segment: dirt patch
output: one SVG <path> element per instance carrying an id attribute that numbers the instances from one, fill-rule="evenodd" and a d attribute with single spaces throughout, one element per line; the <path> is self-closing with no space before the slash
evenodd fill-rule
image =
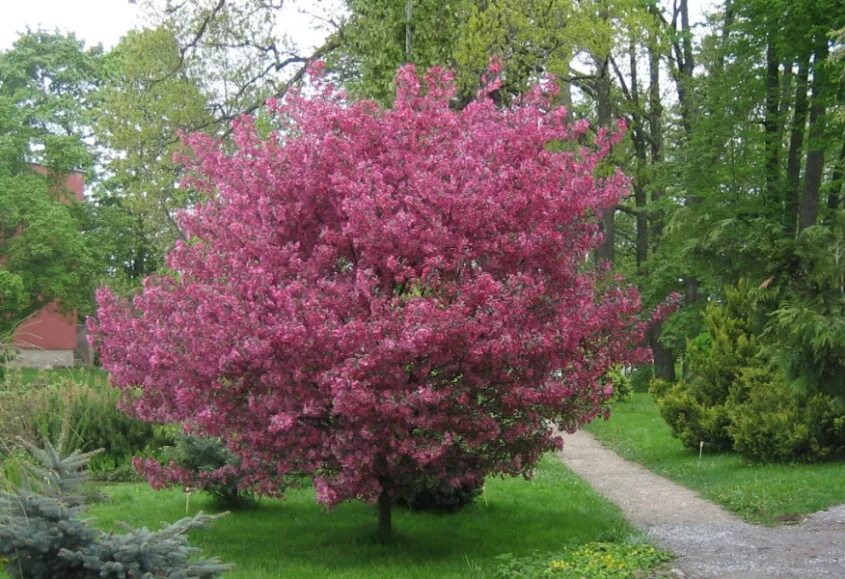
<path id="1" fill-rule="evenodd" d="M 735 578 L 739 579 L 776 578 L 845 577 L 845 504 L 792 522 L 790 526 L 771 528 L 752 525 L 704 499 L 697 494 L 636 464 L 625 460 L 603 446 L 587 432 L 566 436 L 565 449 L 558 454 L 562 461 L 601 494 L 619 506 L 630 522 L 647 533 L 655 543 L 677 555 L 675 574 L 680 577 L 699 578 Z"/>

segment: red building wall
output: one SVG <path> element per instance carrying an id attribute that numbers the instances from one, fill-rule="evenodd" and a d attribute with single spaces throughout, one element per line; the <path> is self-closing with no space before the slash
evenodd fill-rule
<path id="1" fill-rule="evenodd" d="M 60 350 L 74 350 L 76 345 L 76 316 L 69 314 L 62 314 L 51 304 L 25 320 L 17 329 L 13 337 L 13 347 L 27 349 Z"/>

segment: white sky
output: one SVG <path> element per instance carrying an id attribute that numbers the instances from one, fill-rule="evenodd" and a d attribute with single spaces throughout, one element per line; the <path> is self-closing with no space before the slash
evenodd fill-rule
<path id="1" fill-rule="evenodd" d="M 110 49 L 127 31 L 138 25 L 139 7 L 128 0 L 0 0 L 0 50 L 8 49 L 19 33 L 29 28 L 36 29 L 40 27 L 52 31 L 56 29 L 74 32 L 90 46 L 100 43 Z M 321 0 L 294 0 L 290 9 L 286 7 L 284 17 L 280 19 L 285 31 L 304 49 L 311 49 L 323 39 L 324 33 L 315 29 L 320 25 L 312 18 L 301 13 L 304 7 L 307 11 L 315 10 L 324 12 L 337 2 Z M 690 0 L 693 22 L 700 21 L 701 8 L 711 9 L 719 0 Z"/>
<path id="2" fill-rule="evenodd" d="M 51 31 L 73 32 L 89 46 L 101 44 L 106 48 L 113 47 L 126 32 L 140 24 L 140 8 L 128 0 L 0 0 L 0 50 L 8 50 L 19 34 L 28 28 L 35 30 L 41 28 Z M 305 0 L 295 0 L 287 5 L 279 21 L 285 31 L 302 49 L 312 49 L 324 38 L 325 33 L 320 30 L 320 23 L 302 11 L 323 13 L 337 2 L 327 1 L 316 2 Z"/>

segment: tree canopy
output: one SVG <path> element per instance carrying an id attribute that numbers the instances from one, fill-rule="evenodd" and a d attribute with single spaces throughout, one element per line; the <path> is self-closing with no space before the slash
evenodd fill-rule
<path id="1" fill-rule="evenodd" d="M 601 380 L 612 364 L 639 360 L 642 332 L 637 291 L 583 264 L 600 239 L 594 215 L 617 202 L 627 183 L 621 172 L 598 177 L 595 169 L 623 133 L 600 131 L 593 146 L 585 142 L 589 124 L 548 103 L 555 86 L 543 84 L 505 110 L 483 96 L 458 112 L 449 107 L 456 90 L 451 74 L 432 68 L 421 82 L 412 66 L 398 72 L 396 104 L 385 110 L 369 100 L 348 104 L 329 85 L 317 86 L 314 98 L 298 93 L 271 105 L 281 129 L 262 139 L 251 118 L 242 118 L 235 127 L 233 153 L 200 133 L 189 138 L 191 184 L 212 197 L 180 217 L 188 238 L 167 256 L 172 275 L 147 278 L 144 291 L 129 302 L 101 290 L 98 317 L 90 328 L 114 384 L 127 390 L 127 407 L 144 420 L 181 422 L 196 433 L 221 437 L 240 458 L 246 485 L 259 465 L 281 474 L 313 474 L 319 500 L 328 504 L 358 498 L 379 498 L 383 533 L 388 533 L 391 495 L 422 478 L 460 483 L 481 481 L 487 473 L 527 474 L 545 451 L 560 447 L 561 437 L 551 426 L 571 430 L 599 414 L 613 390 Z"/>
<path id="2" fill-rule="evenodd" d="M 95 284 L 95 266 L 90 246 L 83 235 L 75 198 L 61 188 L 69 170 L 89 171 L 93 166 L 94 152 L 86 142 L 90 129 L 90 102 L 99 80 L 100 49 L 87 50 L 74 36 L 34 32 L 20 37 L 9 51 L 0 53 L 0 341 L 8 338 L 14 328 L 28 316 L 47 304 L 56 301 L 66 309 L 90 310 L 90 294 Z M 47 170 L 47 177 L 33 172 L 32 163 L 42 164 Z"/>

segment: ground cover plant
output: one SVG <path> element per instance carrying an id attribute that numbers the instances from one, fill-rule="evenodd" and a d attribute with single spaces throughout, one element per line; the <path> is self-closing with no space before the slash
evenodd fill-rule
<path id="1" fill-rule="evenodd" d="M 375 517 L 372 508 L 360 503 L 344 503 L 329 511 L 315 503 L 312 488 L 289 490 L 282 501 L 262 498 L 258 509 L 231 513 L 215 522 L 211 527 L 190 532 L 191 544 L 236 566 L 223 576 L 227 579 L 274 579 L 278 577 L 309 578 L 318 577 L 353 579 L 389 577 L 406 578 L 490 578 L 500 563 L 495 557 L 507 552 L 520 557 L 535 551 L 554 553 L 596 542 L 641 544 L 642 538 L 624 520 L 616 507 L 604 500 L 550 455 L 539 464 L 535 478 L 529 481 L 511 478 L 489 477 L 482 495 L 474 504 L 455 514 L 420 513 L 397 507 L 395 514 L 397 529 L 392 544 L 379 544 L 373 524 Z M 174 520 L 186 516 L 186 495 L 176 488 L 156 492 L 143 484 L 119 484 L 100 487 L 112 500 L 95 505 L 90 511 L 103 529 L 117 529 L 114 521 L 125 521 L 134 526 L 157 527 L 160 520 Z M 213 507 L 212 498 L 195 493 L 187 505 L 190 514 Z"/>
<path id="2" fill-rule="evenodd" d="M 410 66 L 397 73 L 397 98 L 391 109 L 366 101 L 351 103 L 329 85 L 318 83 L 311 93 L 290 93 L 285 101 L 269 104 L 279 129 L 265 138 L 249 116 L 234 124 L 234 151 L 199 133 L 186 139 L 194 153 L 184 159 L 190 174 L 187 184 L 210 196 L 180 218 L 187 240 L 176 245 L 167 258 L 171 274 L 150 277 L 132 301 L 101 289 L 97 317 L 88 327 L 113 384 L 124 390 L 127 410 L 147 421 L 181 423 L 191 434 L 219 437 L 236 456 L 241 485 L 269 494 L 283 490 L 287 476 L 313 475 L 319 501 L 331 506 L 347 500 L 378 499 L 380 535 L 390 537 L 393 499 L 422 480 L 444 481 L 454 487 L 479 485 L 489 473 L 528 475 L 543 453 L 561 447 L 561 438 L 551 426 L 570 431 L 601 413 L 613 390 L 603 378 L 614 364 L 643 358 L 639 345 L 645 329 L 637 291 L 584 261 L 601 242 L 597 218 L 625 194 L 628 180 L 604 161 L 623 132 L 592 129 L 551 102 L 557 88 L 547 82 L 503 109 L 489 95 L 500 87 L 496 79 L 468 106 L 455 111 L 453 75 L 437 68 L 420 75 Z"/>
<path id="3" fill-rule="evenodd" d="M 626 544 L 595 542 L 554 553 L 534 553 L 520 558 L 509 554 L 498 557 L 499 563 L 495 575 L 497 579 L 521 578 L 528 579 L 551 577 L 572 577 L 596 579 L 625 579 L 648 576 L 651 571 L 673 558 L 667 553 L 647 544 Z"/>
<path id="4" fill-rule="evenodd" d="M 716 452 L 705 446 L 700 460 L 698 450 L 686 449 L 680 440 L 673 437 L 670 428 L 663 419 L 651 395 L 646 393 L 634 393 L 630 401 L 614 403 L 610 420 L 594 422 L 587 428 L 607 446 L 625 458 L 642 464 L 651 470 L 699 492 L 707 498 L 737 513 L 750 522 L 769 524 L 798 519 L 801 515 L 821 510 L 845 502 L 845 487 L 837 482 L 845 479 L 845 463 L 838 462 L 815 464 L 763 464 L 749 460 L 731 452 Z"/>

